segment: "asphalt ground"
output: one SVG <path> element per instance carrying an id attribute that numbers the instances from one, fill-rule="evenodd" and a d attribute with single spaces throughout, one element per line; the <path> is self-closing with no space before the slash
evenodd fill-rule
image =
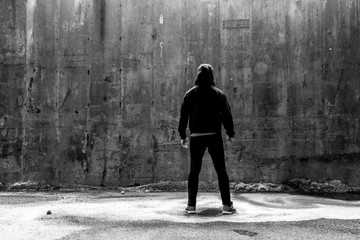
<path id="1" fill-rule="evenodd" d="M 0 192 L 0 240 L 24 239 L 138 239 L 277 239 L 360 239 L 360 200 L 351 198 L 335 199 L 324 197 L 319 197 L 278 193 L 254 193 L 232 194 L 232 199 L 238 212 L 230 216 L 221 214 L 221 202 L 219 193 L 198 193 L 197 215 L 189 215 L 184 212 L 187 201 L 187 194 L 183 192 L 159 192 L 137 193 L 109 191 L 88 191 L 80 192 Z"/>

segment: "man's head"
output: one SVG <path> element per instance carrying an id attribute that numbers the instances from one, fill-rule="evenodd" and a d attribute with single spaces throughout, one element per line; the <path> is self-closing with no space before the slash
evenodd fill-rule
<path id="1" fill-rule="evenodd" d="M 209 64 L 207 64 L 203 63 L 205 64 L 200 64 L 200 66 L 198 68 L 197 74 L 197 78 L 195 82 L 195 85 L 202 86 L 213 86 L 215 85 L 213 73 L 213 67 Z"/>

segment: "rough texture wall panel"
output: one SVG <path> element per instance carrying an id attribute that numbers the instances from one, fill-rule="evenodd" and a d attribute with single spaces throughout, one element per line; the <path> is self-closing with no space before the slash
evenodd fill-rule
<path id="1" fill-rule="evenodd" d="M 186 91 L 193 86 L 199 63 L 210 63 L 215 69 L 216 84 L 227 94 L 232 109 L 237 135 L 233 145 L 225 145 L 230 180 L 252 182 L 260 181 L 279 182 L 296 177 L 309 178 L 319 181 L 338 179 L 353 185 L 360 185 L 359 159 L 360 51 L 360 10 L 358 0 L 201 0 L 197 1 L 137 0 L 5 0 L 0 2 L 0 181 L 29 180 L 124 186 L 167 180 L 186 180 L 189 166 L 189 151 L 180 147 L 177 129 L 181 101 Z M 210 156 L 205 153 L 201 180 L 214 183 L 217 179 Z"/>
<path id="2" fill-rule="evenodd" d="M 10 1 L 6 0 L 0 2 L 0 181 L 7 181 L 9 178 L 13 180 L 22 178 L 23 157 L 23 121 L 22 117 L 24 93 L 25 86 L 23 82 L 25 66 L 26 18 L 25 19 L 26 10 L 26 6 L 24 2 L 20 1 Z"/>

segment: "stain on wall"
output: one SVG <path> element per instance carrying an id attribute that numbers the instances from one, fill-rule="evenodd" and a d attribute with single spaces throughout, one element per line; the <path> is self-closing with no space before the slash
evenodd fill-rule
<path id="1" fill-rule="evenodd" d="M 139 1 L 123 0 L 51 0 L 3 0 L 0 6 L 0 181 L 36 180 L 52 183 L 76 183 L 96 185 L 116 185 L 127 186 L 167 180 L 186 180 L 190 161 L 188 151 L 180 147 L 177 131 L 180 105 L 185 92 L 193 86 L 197 66 L 205 61 L 215 68 L 216 84 L 227 94 L 235 120 L 236 139 L 232 145 L 225 145 L 228 169 L 231 181 L 255 182 L 260 181 L 279 182 L 296 177 L 309 178 L 319 181 L 338 179 L 350 185 L 360 185 L 359 159 L 360 56 L 360 15 L 359 2 L 355 0 L 256 0 L 192 0 L 143 0 Z M 218 181 L 210 157 L 206 153 L 200 180 L 210 182 Z"/>

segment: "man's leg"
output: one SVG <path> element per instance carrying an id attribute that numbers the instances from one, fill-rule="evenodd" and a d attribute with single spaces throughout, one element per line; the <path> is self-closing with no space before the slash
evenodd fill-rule
<path id="1" fill-rule="evenodd" d="M 213 135 L 208 137 L 208 150 L 213 162 L 216 171 L 218 176 L 218 180 L 219 186 L 220 191 L 223 204 L 228 206 L 231 205 L 230 195 L 229 182 L 229 178 L 226 170 L 224 152 L 222 137 L 220 134 L 216 134 L 218 135 Z"/>
<path id="2" fill-rule="evenodd" d="M 188 206 L 196 206 L 196 198 L 198 190 L 199 174 L 200 174 L 202 162 L 202 158 L 206 149 L 206 145 L 204 141 L 203 140 L 204 137 L 200 136 L 198 137 L 191 137 L 190 140 L 190 154 L 191 160 L 190 171 L 188 179 Z"/>

